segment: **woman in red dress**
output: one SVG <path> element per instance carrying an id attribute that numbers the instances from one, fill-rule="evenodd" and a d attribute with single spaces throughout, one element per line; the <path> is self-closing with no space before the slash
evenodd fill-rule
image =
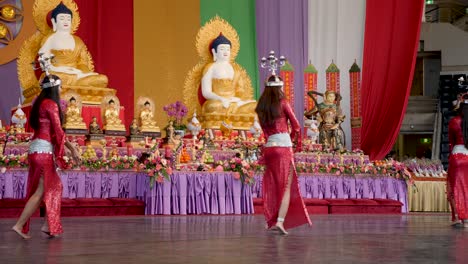
<path id="1" fill-rule="evenodd" d="M 256 112 L 259 118 L 262 129 L 267 141 L 262 151 L 264 161 L 266 168 L 263 178 L 263 189 L 264 213 L 268 229 L 277 229 L 284 235 L 288 234 L 285 228 L 291 228 L 305 224 L 312 225 L 299 190 L 297 175 L 295 168 L 293 147 L 292 140 L 296 143 L 296 150 L 300 151 L 301 145 L 301 128 L 297 120 L 291 107 L 285 98 L 282 90 L 283 82 L 280 77 L 273 75 L 266 80 L 265 89 L 260 98 L 256 108 Z M 292 125 L 291 134 L 289 134 L 288 121 Z"/>
<path id="2" fill-rule="evenodd" d="M 468 148 L 468 93 L 459 95 L 456 110 L 458 111 L 458 115 L 450 120 L 449 125 L 449 134 L 450 152 L 447 183 L 447 194 L 452 210 L 452 220 L 454 221 L 454 225 L 463 225 L 464 227 L 468 227 Z"/>
<path id="3" fill-rule="evenodd" d="M 60 107 L 59 97 L 61 82 L 58 76 L 52 75 L 47 75 L 41 82 L 41 87 L 42 91 L 33 104 L 29 123 L 34 130 L 34 134 L 30 145 L 28 154 L 29 168 L 27 193 L 26 196 L 27 202 L 23 211 L 17 222 L 11 229 L 25 239 L 32 238 L 29 234 L 29 224 L 31 215 L 37 210 L 43 200 L 44 201 L 46 212 L 45 220 L 43 225 L 41 231 L 52 237 L 59 235 L 63 232 L 60 216 L 61 207 L 62 187 L 61 180 L 56 171 L 58 166 L 62 169 L 65 164 L 63 159 L 64 153 L 64 146 L 66 145 L 75 160 L 79 157 L 77 150 L 73 147 L 71 143 L 65 141 L 65 134 L 61 127 L 63 116 Z"/>

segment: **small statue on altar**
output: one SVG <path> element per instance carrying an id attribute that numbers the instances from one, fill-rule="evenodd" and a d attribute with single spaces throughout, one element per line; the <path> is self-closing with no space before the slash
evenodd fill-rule
<path id="1" fill-rule="evenodd" d="M 120 118 L 120 103 L 117 97 L 113 96 L 108 96 L 104 98 L 103 104 L 101 108 L 104 112 L 103 116 L 104 120 L 104 130 L 107 131 L 126 131 L 125 127 L 122 122 Z"/>
<path id="2" fill-rule="evenodd" d="M 170 121 L 169 122 L 168 126 L 166 130 L 167 131 L 167 135 L 168 141 L 172 140 L 174 137 L 174 132 L 175 130 L 173 126 L 173 122 L 172 120 Z"/>
<path id="3" fill-rule="evenodd" d="M 89 133 L 92 134 L 101 134 L 103 133 L 98 123 L 97 122 L 97 118 L 94 116 L 93 115 L 91 123 L 89 125 Z"/>
<path id="4" fill-rule="evenodd" d="M 150 98 L 144 97 L 140 97 L 138 100 L 137 105 L 140 109 L 139 115 L 140 127 L 140 131 L 143 132 L 160 132 L 160 128 L 158 127 L 156 122 L 154 119 L 154 103 Z"/>
<path id="5" fill-rule="evenodd" d="M 255 139 L 258 140 L 260 137 L 262 133 L 262 129 L 258 121 L 258 117 L 255 117 L 254 123 L 253 124 L 250 129 L 250 131 Z"/>
<path id="6" fill-rule="evenodd" d="M 135 117 L 132 121 L 131 125 L 129 127 L 130 135 L 136 135 L 140 134 L 140 130 L 138 126 L 137 120 Z"/>
<path id="7" fill-rule="evenodd" d="M 233 127 L 232 122 L 228 119 L 226 119 L 221 123 L 220 128 L 220 129 L 224 138 L 226 139 L 230 139 L 232 133 Z"/>
<path id="8" fill-rule="evenodd" d="M 324 149 L 343 150 L 345 147 L 345 135 L 341 125 L 345 118 L 340 107 L 341 96 L 333 90 L 328 90 L 323 94 L 312 91 L 307 93 L 315 101 L 315 107 L 309 111 L 305 113 L 305 117 L 309 119 L 316 117 L 318 122 L 320 123 L 319 128 L 319 143 L 323 145 Z M 323 96 L 324 100 L 322 103 L 318 104 L 314 96 L 316 94 Z"/>
<path id="9" fill-rule="evenodd" d="M 119 156 L 119 152 L 116 145 L 114 145 L 109 153 L 109 157 L 112 158 L 117 159 Z"/>
<path id="10" fill-rule="evenodd" d="M 6 130 L 2 123 L 2 120 L 0 120 L 0 133 L 2 133 L 6 132 Z"/>
<path id="11" fill-rule="evenodd" d="M 14 131 L 17 133 L 25 133 L 25 129 L 24 126 L 27 121 L 26 115 L 25 114 L 21 107 L 21 105 L 19 102 L 17 109 L 14 113 L 11 119 L 13 124 L 14 124 Z"/>
<path id="12" fill-rule="evenodd" d="M 194 140 L 196 139 L 198 135 L 201 130 L 201 125 L 198 119 L 197 120 L 197 116 L 196 112 L 194 112 L 191 122 L 188 123 L 187 128 L 190 130 Z"/>
<path id="13" fill-rule="evenodd" d="M 69 97 L 67 107 L 65 113 L 65 121 L 64 128 L 67 129 L 81 129 L 86 130 L 86 125 L 83 121 L 83 119 L 81 115 L 81 99 L 78 103 L 76 98 L 80 97 L 76 94 L 69 94 L 65 96 L 65 98 Z"/>
<path id="14" fill-rule="evenodd" d="M 318 121 L 315 119 L 308 119 L 306 120 L 305 121 L 305 125 L 307 129 L 307 133 L 306 131 L 307 136 L 311 141 L 312 144 L 317 144 L 317 141 L 320 133 L 319 132 Z"/>

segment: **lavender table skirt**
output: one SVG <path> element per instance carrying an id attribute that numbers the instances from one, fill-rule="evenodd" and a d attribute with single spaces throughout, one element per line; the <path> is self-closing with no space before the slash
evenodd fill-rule
<path id="1" fill-rule="evenodd" d="M 137 175 L 137 197 L 146 202 L 146 214 L 163 214 L 167 215 L 176 214 L 249 214 L 253 213 L 253 203 L 251 190 L 251 186 L 245 185 L 238 180 L 234 179 L 232 173 L 222 172 L 183 172 L 179 171 L 171 175 L 171 182 L 155 183 L 154 188 L 148 188 L 149 184 L 149 178 L 145 175 Z"/>
<path id="2" fill-rule="evenodd" d="M 403 203 L 402 212 L 408 212 L 407 186 L 405 181 L 386 176 L 376 176 L 370 177 L 366 175 L 344 176 L 319 175 L 305 174 L 299 174 L 298 178 L 300 191 L 304 198 L 315 198 L 319 199 L 328 198 L 336 198 L 340 199 L 355 198 L 366 198 L 370 199 L 374 198 L 389 199 L 397 200 Z M 255 176 L 255 182 L 252 188 L 252 197 L 262 197 L 262 174 Z"/>
<path id="3" fill-rule="evenodd" d="M 225 172 L 174 172 L 170 182 L 156 183 L 153 188 L 149 188 L 149 179 L 146 174 L 133 172 L 92 172 L 70 171 L 59 173 L 62 180 L 64 198 L 107 198 L 112 197 L 137 198 L 146 202 L 146 214 L 183 214 L 253 214 L 252 186 L 248 186 L 233 178 L 233 174 Z M 23 170 L 0 172 L 0 198 L 13 198 L 20 199 L 25 197 L 27 186 L 27 171 Z"/>

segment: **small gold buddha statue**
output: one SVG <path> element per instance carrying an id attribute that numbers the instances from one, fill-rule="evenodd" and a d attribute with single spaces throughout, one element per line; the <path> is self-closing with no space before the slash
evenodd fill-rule
<path id="1" fill-rule="evenodd" d="M 111 98 L 108 102 L 104 112 L 104 130 L 107 131 L 126 131 L 125 127 L 121 121 L 119 113 L 120 107 L 116 106 L 115 100 Z"/>
<path id="2" fill-rule="evenodd" d="M 139 116 L 140 122 L 140 126 L 141 132 L 160 132 L 160 128 L 157 125 L 155 120 L 154 122 L 154 106 L 149 102 L 151 101 L 147 100 L 140 106 L 141 108 Z"/>
<path id="3" fill-rule="evenodd" d="M 81 115 L 81 111 L 80 106 L 77 102 L 76 98 L 72 96 L 69 100 L 65 113 L 65 121 L 64 128 L 67 129 L 82 129 L 86 130 L 87 129 L 86 125 L 83 121 L 83 119 Z"/>

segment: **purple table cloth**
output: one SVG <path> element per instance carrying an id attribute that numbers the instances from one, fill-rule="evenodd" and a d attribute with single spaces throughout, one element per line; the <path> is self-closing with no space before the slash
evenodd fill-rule
<path id="1" fill-rule="evenodd" d="M 403 204 L 402 209 L 404 213 L 408 212 L 407 184 L 404 180 L 382 175 L 378 176 L 359 175 L 349 176 L 342 175 L 340 176 L 317 174 L 319 175 L 305 174 L 300 173 L 298 178 L 301 195 L 305 198 L 330 199 L 366 198 L 368 199 L 377 198 L 397 200 Z M 255 182 L 252 188 L 252 197 L 262 197 L 262 183 L 263 175 L 258 173 L 255 177 Z"/>
<path id="2" fill-rule="evenodd" d="M 201 172 L 193 171 L 188 172 L 178 171 L 171 174 L 171 181 L 166 181 L 162 183 L 156 182 L 152 188 L 149 187 L 149 179 L 147 175 L 143 174 L 137 174 L 137 198 L 146 202 L 146 214 L 162 214 L 166 215 L 177 214 L 183 215 L 190 214 L 249 214 L 253 213 L 252 186 L 241 184 L 240 180 L 234 179 L 233 174 L 228 172 Z"/>
<path id="3" fill-rule="evenodd" d="M 174 172 L 171 176 L 171 180 L 156 184 L 150 189 L 148 174 L 129 171 L 94 172 L 72 171 L 63 171 L 59 173 L 62 181 L 64 198 L 108 198 L 112 197 L 129 198 L 138 198 L 146 203 L 146 214 L 163 214 L 167 215 L 176 214 L 253 214 L 252 186 L 241 184 L 240 180 L 234 179 L 233 174 L 228 172 Z M 0 198 L 11 198 L 20 199 L 25 197 L 27 188 L 27 170 L 10 170 L 0 174 Z"/>

